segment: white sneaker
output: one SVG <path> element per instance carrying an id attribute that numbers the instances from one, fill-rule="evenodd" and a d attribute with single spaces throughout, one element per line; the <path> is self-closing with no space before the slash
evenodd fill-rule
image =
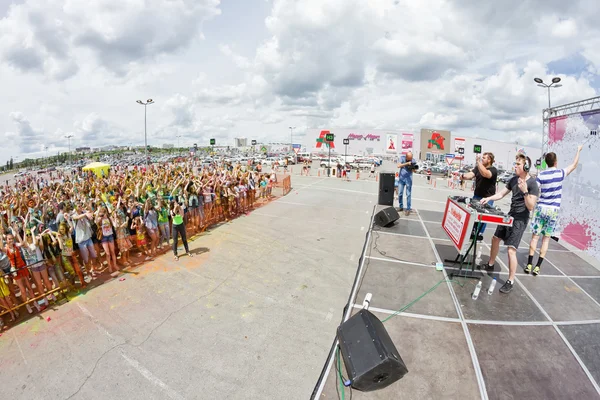
<path id="1" fill-rule="evenodd" d="M 41 310 L 41 308 L 37 300 L 33 302 L 34 305 L 38 312 L 42 311 Z"/>
<path id="2" fill-rule="evenodd" d="M 26 308 L 29 314 L 32 314 L 33 312 L 33 311 L 29 304 L 26 304 Z"/>

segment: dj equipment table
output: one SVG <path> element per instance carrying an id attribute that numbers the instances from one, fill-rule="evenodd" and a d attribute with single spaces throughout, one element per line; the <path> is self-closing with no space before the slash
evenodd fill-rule
<path id="1" fill-rule="evenodd" d="M 449 277 L 458 276 L 470 278 L 479 278 L 475 274 L 477 237 L 483 224 L 513 226 L 513 217 L 509 216 L 496 207 L 488 205 L 482 205 L 479 200 L 475 200 L 471 198 L 459 196 L 449 196 L 447 200 L 443 219 L 442 223 L 442 227 L 452 242 L 458 253 L 454 260 L 443 260 L 446 262 L 459 263 L 459 269 L 457 273 L 451 273 Z M 468 266 L 470 263 L 472 267 L 471 271 L 467 270 L 463 271 L 463 266 Z M 467 260 L 472 250 L 472 261 Z"/>

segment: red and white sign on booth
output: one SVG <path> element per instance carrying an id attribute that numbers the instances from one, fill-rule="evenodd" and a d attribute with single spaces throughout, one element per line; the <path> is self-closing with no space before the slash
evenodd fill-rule
<path id="1" fill-rule="evenodd" d="M 442 223 L 442 227 L 445 231 L 453 243 L 457 251 L 461 254 L 465 239 L 470 231 L 470 220 L 471 214 L 458 205 L 454 200 L 447 198 L 446 206 Z"/>

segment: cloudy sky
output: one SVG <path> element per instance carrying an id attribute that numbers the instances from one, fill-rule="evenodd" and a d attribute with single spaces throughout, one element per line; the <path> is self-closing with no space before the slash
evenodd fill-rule
<path id="1" fill-rule="evenodd" d="M 156 103 L 148 107 L 148 144 L 206 144 L 214 136 L 220 144 L 233 144 L 234 136 L 269 141 L 289 141 L 289 126 L 296 126 L 295 134 L 299 139 L 307 128 L 406 129 L 445 128 L 466 136 L 477 136 L 535 144 L 541 142 L 541 111 L 547 103 L 547 91 L 536 86 L 532 78 L 561 76 L 563 87 L 551 91 L 554 105 L 596 96 L 600 91 L 600 13 L 596 0 L 505 0 L 501 2 L 419 0 L 271 0 L 1 0 L 0 5 L 0 135 L 5 135 L 1 163 L 14 154 L 21 158 L 44 155 L 44 145 L 51 154 L 68 149 L 66 134 L 73 134 L 72 147 L 114 144 L 143 145 L 143 108 L 134 101 L 152 98 Z"/>

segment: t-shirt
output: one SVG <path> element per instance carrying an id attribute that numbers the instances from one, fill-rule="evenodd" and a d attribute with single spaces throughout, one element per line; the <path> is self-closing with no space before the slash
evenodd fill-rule
<path id="1" fill-rule="evenodd" d="M 158 215 L 158 222 L 161 223 L 168 223 L 169 217 L 169 212 L 168 208 L 164 207 L 162 207 L 159 212 Z"/>
<path id="2" fill-rule="evenodd" d="M 400 181 L 405 183 L 412 182 L 413 170 L 408 168 L 407 166 L 400 168 L 399 173 L 399 179 Z M 399 163 L 403 163 L 407 162 L 406 157 L 405 155 L 402 155 L 400 159 Z M 416 163 L 414 157 L 411 161 L 411 165 L 415 165 Z"/>
<path id="3" fill-rule="evenodd" d="M 179 215 L 180 214 L 175 214 L 173 217 L 173 225 L 181 225 L 183 222 L 183 216 Z"/>
<path id="4" fill-rule="evenodd" d="M 483 198 L 492 196 L 496 193 L 497 173 L 497 169 L 492 166 L 488 169 L 492 174 L 491 178 L 485 178 L 480 172 L 478 167 L 475 167 L 472 171 L 475 176 L 476 187 L 475 185 L 474 195 Z"/>
<path id="5" fill-rule="evenodd" d="M 75 234 L 77 243 L 81 243 L 91 238 L 92 236 L 92 231 L 89 220 L 86 216 L 82 218 L 74 221 L 75 225 Z M 75 217 L 79 214 L 74 214 Z"/>
<path id="6" fill-rule="evenodd" d="M 5 273 L 9 273 L 11 268 L 11 266 L 10 262 L 8 258 L 4 252 L 0 251 L 0 269 Z"/>
<path id="7" fill-rule="evenodd" d="M 542 206 L 559 208 L 561 206 L 562 186 L 563 180 L 567 175 L 565 169 L 559 169 L 552 167 L 538 173 L 536 180 L 540 189 L 540 196 L 538 201 L 538 205 Z"/>
<path id="8" fill-rule="evenodd" d="M 104 237 L 107 237 L 113 234 L 112 229 L 111 223 L 109 219 L 107 218 L 103 218 L 101 221 L 101 225 L 102 233 Z"/>
<path id="9" fill-rule="evenodd" d="M 73 244 L 72 237 L 69 235 L 60 236 L 63 243 L 62 255 L 67 256 L 71 256 L 73 253 Z"/>
<path id="10" fill-rule="evenodd" d="M 525 204 L 525 197 L 518 185 L 519 176 L 514 175 L 508 182 L 506 186 L 507 189 L 512 191 L 511 207 L 509 213 L 509 215 L 514 217 L 517 220 L 528 221 L 530 213 Z M 527 190 L 531 196 L 539 196 L 539 189 L 536 180 L 530 176 L 527 180 Z"/>

